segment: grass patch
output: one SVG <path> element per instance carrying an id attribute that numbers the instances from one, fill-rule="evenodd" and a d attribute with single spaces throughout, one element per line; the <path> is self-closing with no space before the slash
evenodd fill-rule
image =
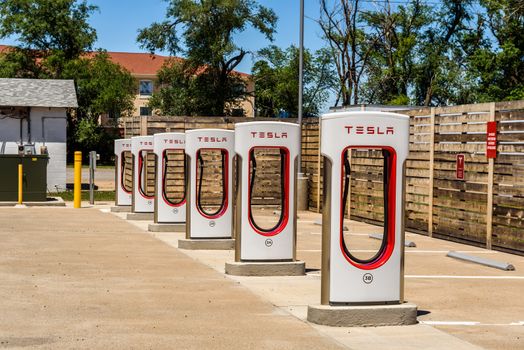
<path id="1" fill-rule="evenodd" d="M 94 191 L 94 201 L 113 201 L 115 198 L 115 191 Z M 50 196 L 61 197 L 65 201 L 73 201 L 74 195 L 73 191 L 63 191 L 65 192 L 51 193 L 50 192 Z M 89 200 L 89 191 L 81 191 L 81 198 L 84 202 Z"/>

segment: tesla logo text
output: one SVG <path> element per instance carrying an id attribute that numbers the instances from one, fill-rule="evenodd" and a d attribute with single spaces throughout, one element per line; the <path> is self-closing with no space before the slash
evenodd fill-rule
<path id="1" fill-rule="evenodd" d="M 251 132 L 252 137 L 255 138 L 266 138 L 270 139 L 273 138 L 277 139 L 282 138 L 286 138 L 288 137 L 287 132 L 280 132 L 282 133 L 276 132 Z"/>
<path id="2" fill-rule="evenodd" d="M 140 141 L 140 145 L 147 146 L 153 146 L 153 142 L 151 141 Z"/>
<path id="3" fill-rule="evenodd" d="M 394 133 L 394 128 L 390 126 L 386 127 L 376 126 L 345 126 L 345 130 L 346 129 L 348 134 L 358 134 L 375 135 L 373 134 L 381 135 L 385 134 L 386 135 L 393 135 Z"/>
<path id="4" fill-rule="evenodd" d="M 201 142 L 206 142 L 217 143 L 228 142 L 227 137 L 212 137 L 214 136 L 209 137 L 205 136 L 206 137 L 198 137 L 198 141 Z"/>
<path id="5" fill-rule="evenodd" d="M 167 144 L 178 144 L 180 145 L 185 144 L 184 140 L 174 139 L 164 139 L 164 143 Z"/>

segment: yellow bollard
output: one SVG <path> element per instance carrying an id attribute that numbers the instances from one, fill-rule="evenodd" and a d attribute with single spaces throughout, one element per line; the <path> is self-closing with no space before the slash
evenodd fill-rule
<path id="1" fill-rule="evenodd" d="M 23 166 L 24 165 L 20 164 L 18 166 L 18 203 L 20 206 L 23 202 Z"/>
<path id="2" fill-rule="evenodd" d="M 81 199 L 82 169 L 82 152 L 78 151 L 77 150 L 74 154 L 74 208 L 80 208 L 81 206 Z"/>

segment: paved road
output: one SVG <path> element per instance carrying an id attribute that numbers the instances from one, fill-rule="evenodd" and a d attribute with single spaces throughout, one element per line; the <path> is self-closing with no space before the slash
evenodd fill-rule
<path id="1" fill-rule="evenodd" d="M 115 216 L 92 209 L 53 208 L 49 209 L 34 208 L 30 209 L 0 209 L 0 281 L 0 347 L 51 349 L 229 349 L 337 349 L 341 346 L 305 323 L 281 311 L 235 282 L 174 249 Z"/>

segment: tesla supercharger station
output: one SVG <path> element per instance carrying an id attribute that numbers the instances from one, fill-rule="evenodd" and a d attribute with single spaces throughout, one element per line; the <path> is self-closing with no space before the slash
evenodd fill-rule
<path id="1" fill-rule="evenodd" d="M 235 125 L 235 151 L 237 155 L 237 168 L 238 186 L 237 190 L 236 243 L 235 258 L 236 262 L 247 261 L 294 261 L 296 257 L 296 179 L 300 129 L 296 123 L 265 122 L 253 122 L 239 123 Z M 281 210 L 277 223 L 270 227 L 261 227 L 256 221 L 253 214 L 253 189 L 257 180 L 257 165 L 261 166 L 262 160 L 256 158 L 259 150 L 272 150 L 280 154 L 280 183 L 268 184 L 268 186 L 279 186 L 281 190 Z"/>
<path id="2" fill-rule="evenodd" d="M 185 156 L 184 152 L 185 146 L 185 133 L 169 132 L 171 133 L 159 133 L 154 135 L 154 149 L 156 160 L 156 185 L 155 208 L 155 223 L 184 223 L 186 218 L 186 202 L 185 167 Z M 178 195 L 176 198 L 171 196 L 170 190 L 176 190 Z M 175 185 L 170 185 L 171 182 L 175 182 Z"/>
<path id="3" fill-rule="evenodd" d="M 150 213 L 154 212 L 154 195 L 148 194 L 147 187 L 147 155 L 153 152 L 153 145 L 154 141 L 153 136 L 137 136 L 131 138 L 131 149 L 133 157 L 133 182 L 132 211 L 138 213 Z"/>
<path id="4" fill-rule="evenodd" d="M 186 131 L 186 139 L 185 152 L 187 156 L 187 170 L 189 194 L 187 204 L 186 239 L 202 239 L 231 238 L 233 233 L 233 181 L 234 131 L 218 129 L 199 129 Z M 212 182 L 214 177 L 221 189 L 220 195 L 216 196 L 216 204 L 211 208 L 205 203 L 204 180 Z M 216 166 L 217 159 L 220 165 Z M 212 162 L 212 157 L 217 158 Z"/>
<path id="5" fill-rule="evenodd" d="M 114 141 L 115 167 L 115 204 L 118 206 L 132 206 L 132 194 L 133 188 L 128 186 L 125 181 L 125 176 L 126 154 L 131 154 L 131 139 L 118 139 Z"/>
<path id="6" fill-rule="evenodd" d="M 378 304 L 399 303 L 403 302 L 404 208 L 404 165 L 408 155 L 409 139 L 409 117 L 400 114 L 379 112 L 342 112 L 323 115 L 321 121 L 321 152 L 324 158 L 322 276 L 321 303 L 325 305 L 372 303 Z M 347 242 L 343 232 L 344 215 L 348 205 L 348 195 L 350 186 L 351 166 L 348 156 L 351 150 L 373 150 L 381 152 L 383 161 L 384 232 L 382 242 L 377 252 L 367 259 L 358 258 L 351 253 L 351 241 Z"/>

